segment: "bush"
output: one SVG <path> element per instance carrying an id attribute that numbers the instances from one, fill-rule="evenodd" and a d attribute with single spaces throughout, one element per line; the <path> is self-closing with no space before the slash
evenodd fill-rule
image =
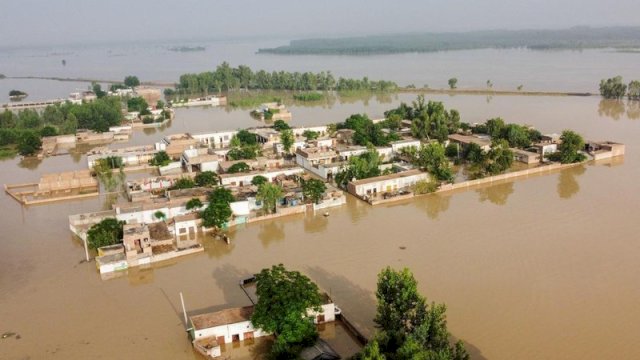
<path id="1" fill-rule="evenodd" d="M 123 235 L 123 229 L 124 221 L 119 221 L 114 218 L 106 218 L 91 227 L 87 233 L 87 241 L 90 248 L 95 249 L 105 246 L 113 245 L 121 242 Z"/>
<path id="2" fill-rule="evenodd" d="M 229 173 L 236 173 L 247 172 L 251 170 L 250 166 L 247 164 L 243 162 L 241 162 L 231 165 L 227 171 Z"/>
<path id="3" fill-rule="evenodd" d="M 154 155 L 153 159 L 150 160 L 149 164 L 155 166 L 167 166 L 170 162 L 171 164 L 171 159 L 165 151 L 160 151 Z"/>
<path id="4" fill-rule="evenodd" d="M 144 116 L 142 120 L 143 124 L 149 124 L 154 123 L 154 122 L 153 118 L 149 116 Z"/>

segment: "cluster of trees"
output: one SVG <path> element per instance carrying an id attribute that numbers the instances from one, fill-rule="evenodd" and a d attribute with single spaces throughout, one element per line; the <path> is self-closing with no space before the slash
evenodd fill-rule
<path id="1" fill-rule="evenodd" d="M 421 145 L 420 148 L 408 147 L 401 149 L 401 153 L 409 159 L 412 164 L 429 173 L 438 183 L 443 182 L 453 182 L 454 176 L 449 159 L 447 157 L 445 148 L 441 143 L 433 142 L 426 145 Z"/>
<path id="2" fill-rule="evenodd" d="M 230 142 L 230 146 L 231 148 L 227 154 L 228 160 L 237 160 L 256 159 L 256 157 L 261 155 L 261 147 L 257 142 L 256 135 L 245 129 L 238 131 L 237 135 L 234 135 Z"/>
<path id="3" fill-rule="evenodd" d="M 374 337 L 355 358 L 365 360 L 378 360 L 393 359 L 402 360 L 425 359 L 454 360 L 468 360 L 469 356 L 461 340 L 452 345 L 449 343 L 450 334 L 447 328 L 446 313 L 446 305 L 442 304 L 430 303 L 417 290 L 418 285 L 412 273 L 406 268 L 400 271 L 388 267 L 379 272 L 376 295 L 377 303 L 377 311 L 374 320 L 379 330 Z"/>
<path id="4" fill-rule="evenodd" d="M 348 163 L 345 168 L 339 171 L 335 176 L 335 180 L 337 185 L 343 188 L 345 188 L 352 179 L 363 179 L 382 175 L 379 166 L 382 162 L 381 156 L 378 153 L 373 147 L 370 147 L 367 152 L 359 155 L 350 157 Z"/>
<path id="5" fill-rule="evenodd" d="M 145 99 L 141 97 L 132 97 L 127 100 L 127 108 L 129 112 L 139 112 L 141 116 L 150 114 L 152 113 L 148 110 L 149 106 Z"/>
<path id="6" fill-rule="evenodd" d="M 419 95 L 416 100 L 412 102 L 412 106 L 402 103 L 396 108 L 385 112 L 385 118 L 389 121 L 398 123 L 404 119 L 412 121 L 412 135 L 417 138 L 422 139 L 436 139 L 440 142 L 445 142 L 450 134 L 457 132 L 460 126 L 460 115 L 458 111 L 454 109 L 447 111 L 442 102 L 428 101 L 427 103 L 423 95 Z"/>
<path id="7" fill-rule="evenodd" d="M 58 105 L 51 105 L 47 107 L 40 113 L 34 110 L 28 109 L 23 110 L 16 114 L 8 110 L 0 113 L 0 146 L 16 145 L 21 155 L 34 155 L 41 147 L 41 136 L 53 136 L 61 134 L 75 134 L 78 128 L 89 129 L 101 132 L 107 131 L 109 127 L 120 124 L 121 119 L 120 104 L 118 99 L 104 98 L 90 103 L 78 104 L 66 103 Z"/>
<path id="8" fill-rule="evenodd" d="M 400 138 L 396 132 L 392 130 L 387 133 L 382 130 L 389 124 L 385 123 L 375 123 L 365 114 L 354 114 L 341 123 L 336 124 L 336 129 L 349 129 L 354 130 L 354 134 L 352 140 L 355 144 L 365 146 L 373 145 L 374 146 L 387 146 L 390 142 L 399 140 Z"/>
<path id="9" fill-rule="evenodd" d="M 287 270 L 283 265 L 273 265 L 270 269 L 263 269 L 256 277 L 256 293 L 258 300 L 251 318 L 253 326 L 274 334 L 275 340 L 270 351 L 270 358 L 277 359 L 297 359 L 299 354 L 304 348 L 313 344 L 319 336 L 314 321 L 314 317 L 309 315 L 308 310 L 311 309 L 317 311 L 321 311 L 321 295 L 317 285 L 300 272 Z"/>
<path id="10" fill-rule="evenodd" d="M 241 65 L 236 68 L 230 66 L 226 61 L 221 64 L 217 66 L 216 70 L 197 74 L 184 74 L 180 76 L 179 83 L 175 85 L 177 93 L 199 93 L 229 91 L 243 89 L 276 90 L 332 91 L 361 90 L 388 91 L 397 88 L 396 83 L 385 81 L 371 81 L 367 78 L 360 79 L 348 79 L 340 78 L 336 80 L 331 72 L 307 73 L 278 71 L 270 72 L 262 70 L 254 72 L 249 66 Z"/>
<path id="11" fill-rule="evenodd" d="M 501 174 L 510 168 L 513 163 L 514 155 L 512 151 L 510 150 L 508 142 L 504 140 L 493 140 L 489 151 L 482 150 L 478 145 L 473 143 L 466 147 L 463 155 L 463 159 L 470 163 L 469 170 L 472 178 L 481 178 L 487 176 Z"/>
<path id="12" fill-rule="evenodd" d="M 483 124 L 481 124 L 471 127 L 467 124 L 462 124 L 462 127 L 471 129 L 473 133 L 484 134 L 490 135 L 493 140 L 506 140 L 510 147 L 511 147 L 524 149 L 530 147 L 532 143 L 540 142 L 542 135 L 537 129 L 526 126 L 511 123 L 507 124 L 504 120 L 498 117 L 498 118 L 489 119 Z"/>
<path id="13" fill-rule="evenodd" d="M 612 78 L 606 79 L 602 79 L 599 86 L 600 93 L 604 98 L 613 99 L 620 99 L 627 95 L 628 99 L 633 100 L 640 100 L 640 81 L 636 80 L 631 81 L 628 85 L 623 82 L 623 78 L 621 76 L 617 76 Z"/>
<path id="14" fill-rule="evenodd" d="M 295 141 L 295 136 L 289 124 L 282 120 L 276 120 L 273 125 L 274 130 L 280 132 L 280 141 L 283 146 L 284 150 L 289 153 Z"/>
<path id="15" fill-rule="evenodd" d="M 184 177 L 179 178 L 173 185 L 170 189 L 172 190 L 179 189 L 187 189 L 196 187 L 213 187 L 219 185 L 219 177 L 215 172 L 211 171 L 204 171 L 197 174 L 194 178 Z"/>

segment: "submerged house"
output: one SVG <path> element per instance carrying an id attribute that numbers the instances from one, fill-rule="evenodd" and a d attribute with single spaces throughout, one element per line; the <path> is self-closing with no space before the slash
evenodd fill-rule
<path id="1" fill-rule="evenodd" d="M 191 316 L 188 322 L 189 328 L 189 332 L 194 348 L 199 352 L 206 356 L 216 357 L 221 355 L 221 345 L 271 335 L 259 328 L 255 328 L 251 322 L 254 306 L 232 308 L 205 314 Z M 341 311 L 325 293 L 321 312 L 308 311 L 308 315 L 313 316 L 315 324 L 319 324 L 336 321 L 336 317 Z M 309 350 L 309 355 L 323 353 L 324 345 L 318 348 Z M 309 359 L 323 359 L 325 358 L 311 357 Z"/>
<path id="2" fill-rule="evenodd" d="M 367 198 L 374 197 L 379 194 L 385 193 L 389 193 L 405 189 L 408 189 L 414 185 L 419 181 L 428 181 L 430 178 L 429 174 L 416 169 L 414 169 L 393 174 L 364 179 L 353 181 L 348 183 L 347 188 L 348 192 L 356 196 L 363 198 Z"/>

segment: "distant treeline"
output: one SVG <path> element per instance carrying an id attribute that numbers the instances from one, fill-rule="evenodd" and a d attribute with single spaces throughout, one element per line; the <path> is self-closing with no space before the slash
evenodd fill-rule
<path id="1" fill-rule="evenodd" d="M 215 71 L 210 71 L 197 74 L 185 74 L 181 75 L 175 91 L 179 94 L 186 93 L 206 93 L 244 89 L 266 90 L 323 91 L 358 91 L 362 90 L 375 91 L 390 91 L 397 89 L 397 84 L 390 81 L 373 81 L 365 77 L 361 79 L 355 79 L 335 78 L 330 71 L 317 73 L 309 72 L 292 72 L 278 71 L 268 72 L 264 70 L 254 72 L 249 66 L 241 65 L 235 68 L 225 62 L 217 67 Z M 166 95 L 173 95 L 173 91 L 169 91 Z"/>
<path id="2" fill-rule="evenodd" d="M 330 54 L 355 55 L 418 52 L 426 52 L 491 48 L 524 48 L 544 50 L 551 49 L 615 48 L 624 49 L 640 47 L 640 27 L 605 27 L 601 28 L 581 27 L 574 27 L 569 29 L 557 30 L 499 30 L 453 33 L 422 33 L 387 35 L 326 39 L 312 39 L 292 40 L 289 45 L 275 48 L 259 49 L 258 53 L 293 54 Z"/>

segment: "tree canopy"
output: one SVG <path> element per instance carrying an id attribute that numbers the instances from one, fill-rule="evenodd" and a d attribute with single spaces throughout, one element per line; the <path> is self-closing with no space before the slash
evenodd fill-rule
<path id="1" fill-rule="evenodd" d="M 215 172 L 211 171 L 205 171 L 198 173 L 194 178 L 195 184 L 200 187 L 210 187 L 218 184 L 219 179 L 217 174 Z"/>
<path id="2" fill-rule="evenodd" d="M 280 264 L 273 266 L 269 269 L 263 269 L 256 277 L 256 294 L 258 298 L 251 320 L 253 326 L 275 334 L 275 342 L 272 348 L 272 355 L 276 358 L 295 358 L 303 346 L 313 343 L 318 336 L 313 317 L 308 315 L 308 310 L 320 311 L 321 297 L 318 287 L 309 278 L 297 271 L 290 271 Z"/>
<path id="3" fill-rule="evenodd" d="M 420 139 L 436 139 L 440 142 L 445 142 L 450 134 L 455 133 L 460 126 L 460 114 L 456 109 L 446 110 L 442 102 L 426 101 L 423 95 L 419 95 L 410 107 L 405 103 L 401 103 L 397 108 L 384 112 L 387 121 L 398 123 L 394 126 L 399 126 L 398 121 L 405 119 L 413 121 L 411 127 L 413 136 Z"/>
<path id="4" fill-rule="evenodd" d="M 380 330 L 372 341 L 378 343 L 366 346 L 363 355 L 376 359 L 384 358 L 395 359 L 426 359 L 467 360 L 469 356 L 460 341 L 452 347 L 449 342 L 450 333 L 448 331 L 446 321 L 446 308 L 444 304 L 427 303 L 426 299 L 417 291 L 417 282 L 408 268 L 398 271 L 388 267 L 379 272 L 376 292 L 377 310 L 374 321 Z M 379 346 L 379 350 L 374 349 Z"/>
<path id="5" fill-rule="evenodd" d="M 137 76 L 135 76 L 129 75 L 124 78 L 124 85 L 128 87 L 135 87 L 140 85 L 140 82 Z"/>
<path id="6" fill-rule="evenodd" d="M 332 73 L 323 71 L 318 73 L 306 72 L 292 72 L 278 71 L 268 72 L 264 70 L 254 71 L 249 66 L 241 65 L 236 68 L 230 66 L 226 61 L 216 67 L 215 71 L 209 71 L 196 74 L 192 73 L 181 75 L 176 90 L 180 93 L 198 93 L 215 92 L 245 89 L 268 90 L 299 90 L 312 91 L 316 90 L 327 91 L 337 90 L 342 91 L 364 90 L 373 91 L 387 91 L 396 89 L 398 85 L 389 81 L 372 81 L 365 77 L 361 79 L 350 79 L 340 78 L 336 80 Z"/>
<path id="7" fill-rule="evenodd" d="M 337 129 L 350 129 L 355 131 L 355 132 L 352 138 L 355 144 L 365 146 L 371 145 L 376 146 L 387 146 L 390 142 L 399 140 L 401 138 L 394 132 L 384 133 L 382 124 L 376 124 L 365 114 L 353 114 L 342 123 L 337 123 Z"/>
<path id="8" fill-rule="evenodd" d="M 247 172 L 251 170 L 251 168 L 247 163 L 243 162 L 239 162 L 230 166 L 227 170 L 228 173 L 236 173 Z"/>
<path id="9" fill-rule="evenodd" d="M 566 130 L 562 132 L 560 139 L 562 141 L 558 146 L 558 152 L 549 156 L 554 160 L 560 161 L 563 164 L 579 162 L 585 160 L 585 155 L 579 152 L 584 149 L 584 141 L 581 135 L 571 130 Z"/>
<path id="10" fill-rule="evenodd" d="M 292 130 L 290 129 L 286 129 L 281 131 L 280 138 L 281 138 L 281 142 L 285 151 L 285 152 L 289 153 L 295 141 L 295 137 Z"/>
<path id="11" fill-rule="evenodd" d="M 311 179 L 302 181 L 302 191 L 305 198 L 309 199 L 313 202 L 317 204 L 324 194 L 326 190 L 326 184 L 322 181 L 318 179 L 311 178 Z"/>
<path id="12" fill-rule="evenodd" d="M 381 173 L 379 166 L 381 163 L 381 157 L 374 148 L 370 148 L 366 153 L 356 156 L 350 157 L 347 166 L 336 174 L 335 179 L 337 185 L 344 188 L 353 179 L 361 179 L 379 176 Z"/>
<path id="13" fill-rule="evenodd" d="M 208 199 L 209 202 L 207 206 L 200 214 L 203 221 L 203 226 L 210 227 L 222 228 L 230 218 L 232 214 L 230 203 L 234 201 L 234 198 L 230 190 L 221 187 L 217 187 L 209 194 Z"/>
<path id="14" fill-rule="evenodd" d="M 276 213 L 276 206 L 277 202 L 284 194 L 282 187 L 276 184 L 265 182 L 259 186 L 258 191 L 256 198 L 263 202 L 263 209 L 268 213 Z"/>
<path id="15" fill-rule="evenodd" d="M 123 229 L 124 221 L 119 221 L 114 218 L 106 218 L 91 227 L 87 233 L 87 243 L 92 249 L 96 249 L 105 246 L 117 244 L 123 239 Z"/>
<path id="16" fill-rule="evenodd" d="M 170 162 L 171 164 L 171 159 L 167 153 L 163 150 L 157 152 L 149 162 L 150 165 L 163 167 L 161 166 L 167 166 Z"/>
<path id="17" fill-rule="evenodd" d="M 610 99 L 620 99 L 624 97 L 626 93 L 627 89 L 627 85 L 623 83 L 623 80 L 621 76 L 617 76 L 615 77 L 601 80 L 599 88 L 601 96 Z"/>

